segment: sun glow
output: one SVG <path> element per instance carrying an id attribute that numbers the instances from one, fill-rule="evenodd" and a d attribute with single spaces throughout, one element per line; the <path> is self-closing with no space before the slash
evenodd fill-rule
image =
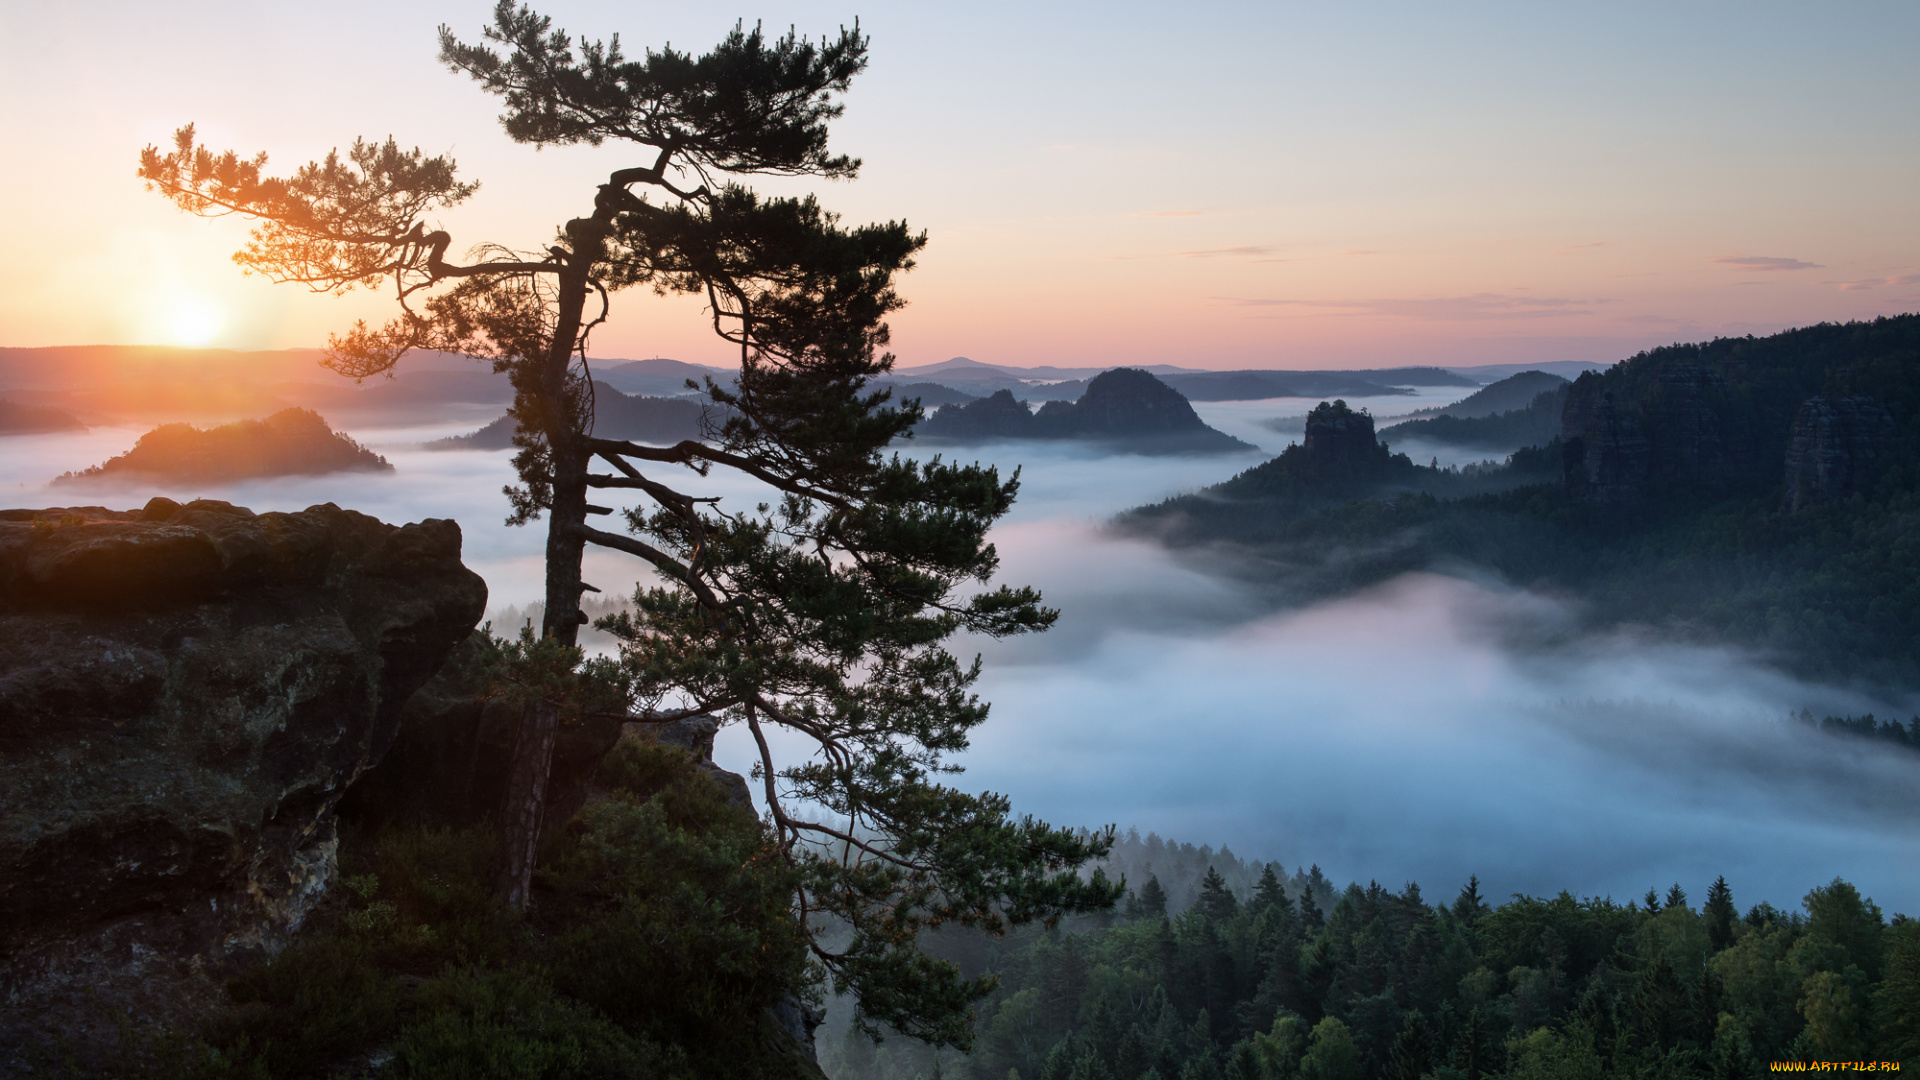
<path id="1" fill-rule="evenodd" d="M 211 343 L 222 328 L 223 320 L 221 309 L 206 301 L 194 298 L 183 298 L 171 304 L 165 316 L 168 335 L 173 344 L 188 347 L 202 347 Z"/>

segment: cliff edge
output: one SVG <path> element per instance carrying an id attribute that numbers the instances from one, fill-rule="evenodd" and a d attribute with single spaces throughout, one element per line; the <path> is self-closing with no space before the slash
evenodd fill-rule
<path id="1" fill-rule="evenodd" d="M 161 1021 L 191 1014 L 219 995 L 216 979 L 239 963 L 271 950 L 301 923 L 335 872 L 334 807 L 349 783 L 380 758 L 395 736 L 403 706 L 474 627 L 485 607 L 485 583 L 460 562 L 461 534 L 455 522 L 433 519 L 398 527 L 326 503 L 297 513 L 258 513 L 212 500 L 180 505 L 159 497 L 137 512 L 92 507 L 0 511 L 0 884 L 0 1045 L 18 1048 L 51 1030 L 82 1046 L 118 1016 Z"/>

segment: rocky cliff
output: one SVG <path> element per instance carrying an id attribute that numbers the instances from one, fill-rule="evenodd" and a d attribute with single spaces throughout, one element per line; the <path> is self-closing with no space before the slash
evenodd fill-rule
<path id="1" fill-rule="evenodd" d="M 1797 510 L 1869 490 L 1892 463 L 1897 426 L 1887 407 L 1868 397 L 1846 396 L 1832 400 L 1817 395 L 1805 403 L 1795 416 L 1785 461 L 1786 503 L 1790 509 Z"/>
<path id="2" fill-rule="evenodd" d="M 1920 316 L 1910 315 L 1858 323 L 1824 324 L 1760 338 L 1729 338 L 1696 345 L 1676 345 L 1636 355 L 1601 373 L 1586 373 L 1570 387 L 1561 417 L 1565 488 L 1582 501 L 1625 506 L 1748 496 L 1777 498 L 1797 509 L 1865 490 L 1920 449 Z"/>
<path id="3" fill-rule="evenodd" d="M 142 511 L 116 512 L 94 507 L 0 513 L 0 947 L 0 1045 L 19 1045 L 52 1018 L 76 1040 L 115 1012 L 159 1020 L 193 1011 L 215 994 L 211 976 L 274 945 L 301 922 L 334 872 L 334 804 L 394 739 L 404 705 L 475 625 L 485 607 L 485 583 L 461 564 L 458 525 L 438 519 L 397 527 L 327 504 L 296 513 L 258 514 L 220 502 L 153 500 Z"/>

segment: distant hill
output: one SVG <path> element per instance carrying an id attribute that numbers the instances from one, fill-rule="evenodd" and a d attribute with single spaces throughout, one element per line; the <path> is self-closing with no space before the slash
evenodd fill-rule
<path id="1" fill-rule="evenodd" d="M 322 417 L 306 409 L 287 409 L 261 420 L 246 420 L 203 429 L 184 423 L 161 425 L 140 438 L 130 451 L 77 473 L 65 473 L 53 482 L 67 484 L 122 478 L 158 477 L 175 480 L 220 481 L 259 477 L 319 474 L 342 471 L 392 472 L 394 466 L 345 435 L 334 432 Z"/>
<path id="2" fill-rule="evenodd" d="M 669 398 L 626 394 L 596 379 L 594 436 L 611 439 L 624 439 L 656 444 L 667 444 L 704 437 L 703 417 L 716 416 L 716 422 L 723 422 L 726 413 L 712 405 L 686 398 Z M 515 423 L 511 415 L 504 415 L 473 433 L 434 441 L 427 444 L 430 450 L 497 450 L 511 447 Z"/>
<path id="3" fill-rule="evenodd" d="M 700 391 L 688 388 L 686 383 L 691 380 L 696 387 L 703 386 L 705 379 L 710 378 L 723 385 L 731 385 L 737 373 L 736 369 L 707 366 L 663 358 L 652 358 L 633 361 L 596 362 L 593 366 L 593 377 L 627 394 L 667 398 L 692 396 Z"/>
<path id="4" fill-rule="evenodd" d="M 85 430 L 85 426 L 68 413 L 53 408 L 17 403 L 0 397 L 0 435 L 35 434 L 71 430 Z"/>
<path id="5" fill-rule="evenodd" d="M 1534 370 L 1514 374 L 1484 387 L 1457 402 L 1448 405 L 1418 410 L 1407 415 L 1410 419 L 1445 415 L 1459 419 L 1490 417 L 1515 410 L 1528 408 L 1539 394 L 1564 388 L 1570 381 L 1554 374 Z"/>
<path id="6" fill-rule="evenodd" d="M 1439 415 L 1397 423 L 1381 430 L 1381 437 L 1390 437 L 1397 443 L 1411 438 L 1445 445 L 1505 450 L 1544 445 L 1559 437 L 1563 410 L 1571 384 L 1561 380 L 1557 386 L 1539 393 L 1524 407 L 1489 415 L 1462 417 L 1445 412 Z M 1482 393 L 1492 391 L 1503 384 L 1495 384 Z"/>
<path id="7" fill-rule="evenodd" d="M 944 406 L 920 425 L 915 436 L 931 442 L 977 442 L 995 439 L 1076 440 L 1103 444 L 1117 451 L 1150 454 L 1249 452 L 1258 448 L 1205 425 L 1184 396 L 1147 371 L 1121 368 L 1094 377 L 1076 401 L 1047 401 L 1036 414 L 1004 388 L 972 404 Z"/>

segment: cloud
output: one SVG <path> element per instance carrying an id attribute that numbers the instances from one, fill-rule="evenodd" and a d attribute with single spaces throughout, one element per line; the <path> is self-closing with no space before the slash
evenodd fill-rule
<path id="1" fill-rule="evenodd" d="M 1820 265 L 1794 258 L 1750 256 L 1728 256 L 1714 259 L 1714 263 L 1748 270 L 1765 271 L 1793 271 L 1824 268 Z"/>
<path id="2" fill-rule="evenodd" d="M 1884 287 L 1897 287 L 1920 284 L 1920 272 L 1910 272 L 1881 277 L 1861 279 L 1850 281 L 1834 282 L 1835 287 L 1843 291 L 1861 291 Z"/>
<path id="3" fill-rule="evenodd" d="M 1208 211 L 1193 209 L 1185 210 L 1170 210 L 1139 212 L 1132 214 L 1133 217 L 1159 218 L 1178 218 L 1204 216 Z"/>
<path id="4" fill-rule="evenodd" d="M 1244 257 L 1267 256 L 1277 253 L 1280 249 L 1271 245 L 1244 245 L 1224 248 L 1188 251 L 1176 253 L 1177 257 L 1191 259 L 1225 257 Z"/>
<path id="5" fill-rule="evenodd" d="M 1592 306 L 1614 302 L 1608 299 L 1573 299 L 1489 293 L 1478 293 L 1464 296 L 1428 298 L 1387 298 L 1356 300 L 1329 300 L 1212 298 L 1235 306 L 1319 308 L 1335 314 L 1388 316 L 1431 321 L 1459 321 L 1505 319 L 1532 319 L 1590 315 Z"/>

